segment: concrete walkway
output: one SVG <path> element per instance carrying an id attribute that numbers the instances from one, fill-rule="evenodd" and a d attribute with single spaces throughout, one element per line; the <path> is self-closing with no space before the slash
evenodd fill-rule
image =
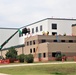
<path id="1" fill-rule="evenodd" d="M 0 73 L 0 75 L 9 75 L 7 74 L 6 74 Z"/>
<path id="2" fill-rule="evenodd" d="M 0 65 L 0 68 L 10 67 L 23 66 L 29 66 L 38 65 L 42 65 L 55 64 L 67 64 L 76 63 L 76 62 L 51 62 L 47 63 L 33 63 L 23 64 L 25 63 L 21 64 L 13 64 L 9 65 L 11 64 L 5 65 Z"/>

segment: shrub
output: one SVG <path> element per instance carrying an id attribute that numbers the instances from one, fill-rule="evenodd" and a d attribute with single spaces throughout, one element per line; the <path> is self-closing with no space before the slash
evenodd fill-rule
<path id="1" fill-rule="evenodd" d="M 57 61 L 61 61 L 62 59 L 62 55 L 60 54 L 56 54 L 55 57 Z"/>
<path id="2" fill-rule="evenodd" d="M 25 56 L 25 61 L 28 63 L 33 63 L 34 58 L 32 54 L 29 54 Z"/>
<path id="3" fill-rule="evenodd" d="M 21 55 L 18 55 L 17 59 L 22 63 L 23 63 L 25 59 L 25 55 L 23 54 L 19 54 Z"/>

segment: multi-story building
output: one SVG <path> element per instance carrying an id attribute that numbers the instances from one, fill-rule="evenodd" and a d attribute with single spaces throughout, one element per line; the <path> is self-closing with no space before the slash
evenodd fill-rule
<path id="1" fill-rule="evenodd" d="M 74 36 L 55 36 L 47 35 L 49 36 L 45 35 L 35 35 L 37 36 L 33 36 L 25 39 L 25 43 L 24 54 L 33 54 L 34 56 L 34 61 L 39 61 L 40 58 L 42 60 L 40 61 L 50 60 L 53 56 L 54 58 L 57 53 L 61 54 L 65 54 L 68 58 L 68 56 L 76 56 L 76 37 Z"/>
<path id="2" fill-rule="evenodd" d="M 14 46 L 18 52 L 18 55 L 23 54 L 33 54 L 34 58 L 34 61 L 42 61 L 51 60 L 52 57 L 56 57 L 54 56 L 58 53 L 60 54 L 64 54 L 68 57 L 72 57 L 76 56 L 76 24 L 75 26 L 76 22 L 76 19 L 68 19 L 52 18 L 49 18 L 42 20 L 31 24 L 21 28 L 22 29 L 26 27 L 26 28 L 30 28 L 30 32 L 31 30 L 30 35 L 31 35 L 30 37 L 27 33 L 26 37 L 25 35 L 21 36 L 22 35 L 16 35 L 17 38 L 15 38 L 15 42 L 17 42 L 17 39 L 19 43 L 15 46 L 13 44 L 10 46 Z M 8 48 L 5 48 L 6 49 L 3 49 L 2 54 L 5 58 L 6 51 L 7 53 Z M 49 34 L 50 35 L 42 35 L 44 31 L 46 33 L 48 30 Z M 11 39 L 10 43 L 12 41 Z M 66 34 L 65 36 L 63 35 Z"/>
<path id="3" fill-rule="evenodd" d="M 24 27 L 29 28 L 30 28 L 30 32 L 31 30 L 30 34 L 33 36 L 34 35 L 42 35 L 43 31 L 44 32 L 46 33 L 48 30 L 50 36 L 51 35 L 56 35 L 54 34 L 60 35 L 64 35 L 64 34 L 68 35 L 72 35 L 72 27 L 70 27 L 74 24 L 76 24 L 76 19 L 72 19 L 58 18 L 48 18 L 41 20 L 31 24 L 27 25 L 21 28 L 26 28 Z M 25 35 L 19 38 L 20 45 L 21 44 L 25 43 L 24 42 L 24 38 L 28 36 L 26 35 L 25 37 Z"/>

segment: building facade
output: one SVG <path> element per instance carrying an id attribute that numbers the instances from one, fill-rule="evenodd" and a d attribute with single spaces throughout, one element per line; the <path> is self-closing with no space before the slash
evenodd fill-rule
<path id="1" fill-rule="evenodd" d="M 72 27 L 70 27 L 74 24 L 76 24 L 76 19 L 72 19 L 58 18 L 48 18 L 41 20 L 31 24 L 27 25 L 21 28 L 26 28 L 24 27 L 29 28 L 30 28 L 30 32 L 31 30 L 30 35 L 34 36 L 35 35 L 42 35 L 43 31 L 44 32 L 46 33 L 48 30 L 50 36 L 51 35 L 56 35 L 54 34 L 60 35 L 64 35 L 64 34 L 68 35 L 72 35 Z M 19 43 L 22 44 L 24 43 L 24 38 L 28 36 L 28 35 L 25 36 L 24 34 L 23 36 L 19 38 Z"/>
<path id="2" fill-rule="evenodd" d="M 39 61 L 41 58 L 41 61 L 46 61 L 51 60 L 52 57 L 55 57 L 55 54 L 59 53 L 64 54 L 68 57 L 72 56 L 70 57 L 76 56 L 76 37 L 74 36 L 55 36 L 47 35 L 49 36 L 43 35 L 38 35 L 36 36 L 30 37 L 25 39 L 25 47 L 24 54 L 33 54 L 34 56 L 34 61 Z"/>
<path id="3" fill-rule="evenodd" d="M 54 58 L 57 53 L 65 54 L 68 58 L 69 56 L 71 57 L 76 56 L 76 49 L 75 51 L 76 47 L 76 24 L 75 26 L 76 22 L 76 19 L 68 19 L 52 18 L 46 18 L 48 19 L 41 20 L 39 21 L 23 27 L 22 26 L 21 30 L 26 27 L 26 28 L 30 28 L 30 34 L 24 35 L 23 33 L 23 36 L 18 33 L 5 45 L 3 50 L 1 51 L 0 52 L 1 55 L 5 57 L 5 55 L 8 50 L 11 46 L 15 47 L 18 52 L 18 55 L 23 54 L 27 55 L 28 54 L 33 54 L 34 58 L 34 61 L 47 61 L 52 59 L 53 56 Z M 13 33 L 17 31 L 19 29 L 17 29 L 1 28 L 0 31 L 0 40 L 1 38 L 0 42 L 1 44 L 10 37 Z M 48 30 L 49 34 L 50 35 L 43 35 L 43 33 L 47 33 Z M 65 33 L 65 37 L 64 35 Z M 6 35 L 3 35 L 4 34 Z"/>

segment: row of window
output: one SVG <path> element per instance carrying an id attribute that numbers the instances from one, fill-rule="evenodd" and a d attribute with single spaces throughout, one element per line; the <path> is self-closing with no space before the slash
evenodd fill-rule
<path id="1" fill-rule="evenodd" d="M 53 23 L 52 25 L 52 29 L 57 29 L 57 24 Z M 36 32 L 34 31 L 38 32 L 39 30 L 37 26 L 35 31 L 33 27 L 32 29 L 32 33 Z M 44 30 L 43 29 L 42 24 L 40 27 L 40 31 Z"/>
<path id="2" fill-rule="evenodd" d="M 36 31 L 33 27 L 32 29 L 32 33 L 37 32 L 39 31 L 38 27 L 36 27 Z M 43 29 L 41 24 L 40 29 L 41 32 Z"/>
<path id="3" fill-rule="evenodd" d="M 71 42 L 76 42 L 75 40 L 55 40 L 52 42 L 68 42 L 73 43 Z"/>
<path id="4" fill-rule="evenodd" d="M 43 28 L 41 24 L 40 28 L 36 27 L 37 28 L 32 28 L 32 33 L 38 32 L 39 31 L 43 31 Z M 57 29 L 57 24 L 53 23 L 52 24 L 52 29 Z M 19 34 L 19 37 L 23 36 L 21 35 L 23 34 Z M 55 34 L 54 32 L 53 34 Z"/>
<path id="5" fill-rule="evenodd" d="M 35 45 L 35 40 L 31 41 L 29 41 L 27 42 L 27 46 L 31 45 Z"/>
<path id="6" fill-rule="evenodd" d="M 35 48 L 32 49 L 31 47 L 30 52 L 31 53 L 35 53 Z"/>
<path id="7" fill-rule="evenodd" d="M 47 40 L 43 39 L 42 41 L 41 39 L 41 43 L 48 42 L 67 42 L 71 43 L 76 42 L 76 40 L 58 40 L 60 39 L 54 40 Z M 28 47 L 30 45 L 35 45 L 35 43 L 36 45 L 35 40 L 26 42 Z"/>
<path id="8" fill-rule="evenodd" d="M 45 57 L 44 58 L 46 57 L 46 53 L 39 53 L 38 55 L 38 59 L 39 58 Z"/>
<path id="9" fill-rule="evenodd" d="M 32 49 L 31 47 L 30 52 L 31 53 L 35 53 L 36 49 L 35 51 L 35 48 Z M 41 58 L 42 56 L 41 52 L 40 54 L 39 52 L 38 57 Z M 46 53 L 43 53 L 43 57 L 45 58 L 46 57 Z"/>

